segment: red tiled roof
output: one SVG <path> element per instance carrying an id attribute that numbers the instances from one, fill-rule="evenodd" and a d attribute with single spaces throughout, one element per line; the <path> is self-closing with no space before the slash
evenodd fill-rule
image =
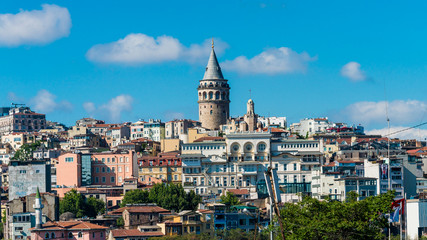
<path id="1" fill-rule="evenodd" d="M 114 124 L 89 124 L 91 125 L 87 125 L 87 127 L 92 128 L 107 128 L 113 126 L 111 125 L 116 125 Z"/>
<path id="2" fill-rule="evenodd" d="M 139 158 L 138 157 L 138 162 L 139 166 L 143 167 L 158 166 L 181 166 L 181 159 L 174 156 L 155 157 L 151 156 L 144 156 Z M 170 160 L 170 165 L 169 163 Z M 176 160 L 176 165 L 175 163 Z"/>
<path id="3" fill-rule="evenodd" d="M 112 230 L 112 233 L 113 237 L 130 237 L 147 236 L 145 237 L 152 236 L 163 236 L 162 232 L 152 232 L 154 231 L 148 232 L 142 232 L 136 229 L 114 229 L 116 230 Z"/>
<path id="4" fill-rule="evenodd" d="M 197 210 L 201 213 L 214 213 L 214 211 L 213 210 L 203 209 L 201 209 Z"/>
<path id="5" fill-rule="evenodd" d="M 427 155 L 427 147 L 422 147 L 424 148 L 420 148 L 409 150 L 407 150 L 407 153 L 410 155 L 420 156 L 421 155 Z"/>
<path id="6" fill-rule="evenodd" d="M 229 189 L 227 190 L 235 195 L 245 195 L 249 194 L 249 191 L 246 189 Z"/>
<path id="7" fill-rule="evenodd" d="M 54 222 L 48 222 L 42 225 L 42 229 L 33 229 L 35 228 L 31 229 L 37 231 L 60 230 L 66 229 L 81 230 L 85 230 L 104 229 L 108 229 L 108 227 L 101 226 L 99 225 L 81 221 L 58 221 Z"/>
<path id="8" fill-rule="evenodd" d="M 222 137 L 212 137 L 208 136 L 210 137 L 202 137 L 193 141 L 193 142 L 197 142 L 212 141 L 221 141 L 226 140 Z"/>
<path id="9" fill-rule="evenodd" d="M 151 213 L 155 212 L 160 213 L 166 213 L 170 212 L 169 210 L 156 206 L 131 206 L 129 207 L 123 207 L 118 209 L 111 212 L 109 213 L 112 214 L 118 214 L 122 213 L 126 210 L 131 213 Z"/>
<path id="10" fill-rule="evenodd" d="M 137 138 L 139 139 L 135 139 L 130 142 L 132 142 L 136 143 L 137 142 L 155 142 L 153 140 L 146 138 Z"/>
<path id="11" fill-rule="evenodd" d="M 328 164 L 323 166 L 326 167 L 331 167 L 335 166 L 335 162 L 331 162 Z"/>

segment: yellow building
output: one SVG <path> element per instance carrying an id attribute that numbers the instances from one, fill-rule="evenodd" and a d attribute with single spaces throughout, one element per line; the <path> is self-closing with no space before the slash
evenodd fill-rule
<path id="1" fill-rule="evenodd" d="M 206 133 L 198 133 L 200 132 L 198 128 L 190 128 L 192 129 L 188 129 L 188 143 L 192 143 L 196 140 L 203 137 L 207 137 L 210 136 Z"/>
<path id="2" fill-rule="evenodd" d="M 182 181 L 181 177 L 182 173 L 182 165 L 181 160 L 178 156 L 178 152 L 169 152 L 167 153 L 160 153 L 157 157 L 149 156 L 145 156 L 138 158 L 139 170 L 139 177 L 138 177 L 141 182 L 146 182 L 147 178 L 151 177 L 152 178 L 156 178 L 164 181 L 176 183 L 181 183 Z"/>
<path id="3" fill-rule="evenodd" d="M 192 234 L 198 234 L 207 233 L 213 235 L 214 230 L 213 217 L 213 211 L 209 210 L 201 210 L 197 211 L 185 210 L 175 215 L 172 215 L 167 217 L 164 222 L 156 224 L 161 228 L 162 233 L 166 236 L 170 236 Z"/>
<path id="4" fill-rule="evenodd" d="M 161 152 L 166 152 L 179 151 L 180 149 L 181 143 L 180 139 L 161 139 Z"/>

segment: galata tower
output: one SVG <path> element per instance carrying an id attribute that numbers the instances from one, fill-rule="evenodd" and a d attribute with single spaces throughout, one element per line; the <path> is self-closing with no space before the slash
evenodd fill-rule
<path id="1" fill-rule="evenodd" d="M 229 92 L 230 88 L 228 84 L 228 80 L 224 79 L 223 75 L 215 54 L 213 42 L 212 43 L 212 49 L 203 79 L 199 81 L 198 92 L 199 116 L 199 120 L 202 124 L 202 127 L 213 130 L 218 130 L 221 124 L 225 124 L 229 116 Z"/>

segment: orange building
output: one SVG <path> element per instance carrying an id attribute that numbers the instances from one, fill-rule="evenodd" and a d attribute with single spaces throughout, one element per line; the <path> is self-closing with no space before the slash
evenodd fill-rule
<path id="1" fill-rule="evenodd" d="M 66 153 L 59 156 L 56 166 L 57 185 L 69 187 L 79 187 L 82 185 L 81 168 L 81 154 L 75 153 Z"/>
<path id="2" fill-rule="evenodd" d="M 123 184 L 125 179 L 130 178 L 138 178 L 138 174 L 137 155 L 134 151 L 130 151 L 122 150 L 123 151 L 111 152 L 106 152 L 96 153 L 92 154 L 92 185 L 108 185 L 119 186 Z"/>

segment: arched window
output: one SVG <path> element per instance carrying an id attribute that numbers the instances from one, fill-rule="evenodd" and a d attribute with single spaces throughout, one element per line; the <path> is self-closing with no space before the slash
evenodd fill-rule
<path id="1" fill-rule="evenodd" d="M 205 100 L 207 96 L 206 92 L 203 92 L 203 99 Z"/>
<path id="2" fill-rule="evenodd" d="M 54 239 L 56 238 L 55 233 L 52 232 L 51 234 L 51 238 Z"/>
<path id="3" fill-rule="evenodd" d="M 47 231 L 45 234 L 45 239 L 49 239 L 49 233 Z"/>
<path id="4" fill-rule="evenodd" d="M 78 238 L 82 238 L 83 236 L 82 232 L 78 232 Z"/>
<path id="5" fill-rule="evenodd" d="M 202 95 L 200 91 L 199 94 L 199 100 L 201 100 Z"/>
<path id="6" fill-rule="evenodd" d="M 220 94 L 221 93 L 217 92 L 215 94 L 215 99 L 218 100 L 220 99 Z"/>
<path id="7" fill-rule="evenodd" d="M 223 100 L 225 100 L 225 92 L 221 92 L 223 93 L 220 95 L 222 95 L 221 98 Z"/>
<path id="8" fill-rule="evenodd" d="M 209 92 L 209 99 L 213 99 L 213 92 Z"/>
<path id="9" fill-rule="evenodd" d="M 69 239 L 73 238 L 73 233 L 71 232 L 68 233 L 68 238 L 71 238 Z"/>

